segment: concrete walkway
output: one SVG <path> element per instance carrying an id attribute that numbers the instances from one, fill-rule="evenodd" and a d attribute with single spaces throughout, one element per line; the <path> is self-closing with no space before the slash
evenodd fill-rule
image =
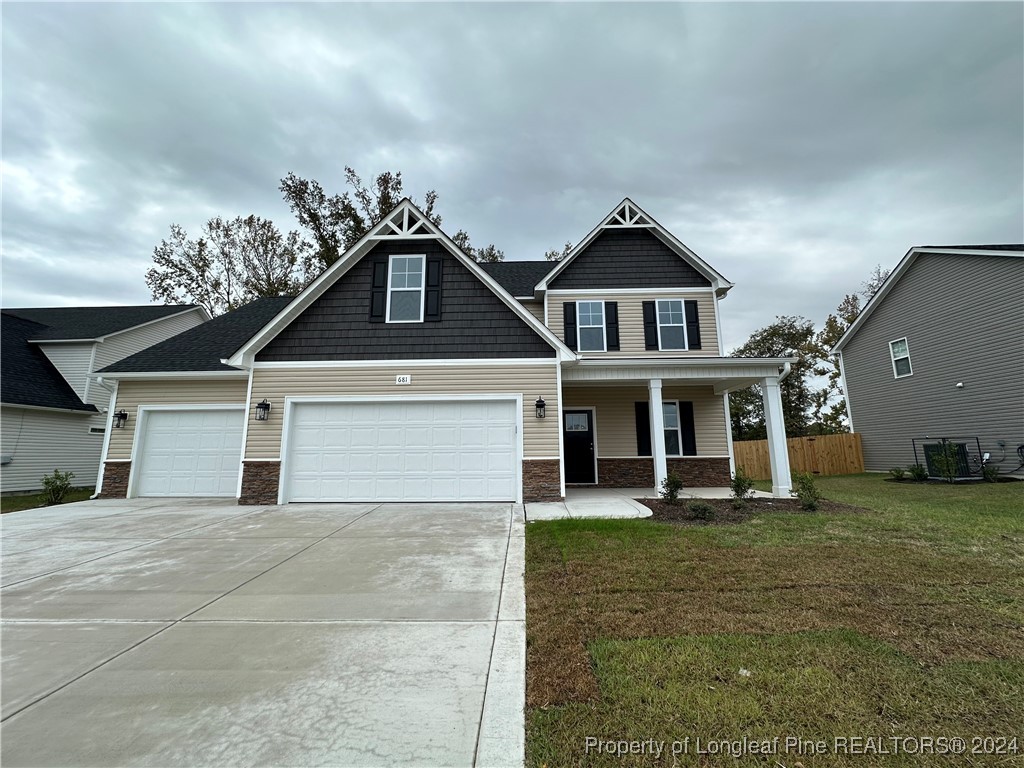
<path id="1" fill-rule="evenodd" d="M 509 505 L 296 505 L 248 509 L 227 501 L 95 501 L 5 515 L 1 518 L 3 551 L 2 765 L 96 766 L 313 765 L 521 766 L 523 761 L 525 670 L 523 509 Z"/>
<path id="2" fill-rule="evenodd" d="M 635 499 L 659 498 L 658 492 L 652 488 L 601 488 L 571 487 L 566 490 L 566 502 L 526 503 L 526 521 L 585 518 L 618 519 L 651 517 L 652 511 L 640 503 Z M 680 495 L 684 498 L 708 498 L 715 499 L 731 497 L 731 489 L 727 487 L 711 487 L 707 488 L 684 488 Z M 754 490 L 754 497 L 771 498 L 770 493 Z"/>

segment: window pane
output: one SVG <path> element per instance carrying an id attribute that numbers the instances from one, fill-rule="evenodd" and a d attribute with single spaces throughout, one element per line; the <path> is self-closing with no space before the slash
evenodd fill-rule
<path id="1" fill-rule="evenodd" d="M 674 403 L 663 403 L 663 409 L 664 427 L 666 430 L 670 429 L 675 430 L 678 426 L 678 416 L 677 405 Z"/>
<path id="2" fill-rule="evenodd" d="M 673 430 L 672 431 L 666 430 L 665 431 L 666 454 L 670 456 L 676 456 L 680 455 L 679 435 L 677 431 Z"/>
<path id="3" fill-rule="evenodd" d="M 567 432 L 578 431 L 589 431 L 588 423 L 589 421 L 588 414 L 565 414 L 566 427 L 565 428 Z"/>
<path id="4" fill-rule="evenodd" d="M 683 309 L 683 304 L 681 300 L 658 300 L 659 321 L 662 325 L 669 324 L 681 324 L 684 322 Z"/>
<path id="5" fill-rule="evenodd" d="M 422 266 L 422 257 L 396 257 L 392 261 L 391 287 L 396 289 L 407 288 L 421 288 L 422 280 L 421 270 Z"/>
<path id="6" fill-rule="evenodd" d="M 580 302 L 578 306 L 578 324 L 582 326 L 603 326 L 603 302 Z"/>
<path id="7" fill-rule="evenodd" d="M 666 350 L 681 350 L 685 349 L 684 328 L 680 325 L 674 326 L 662 326 L 660 330 L 661 334 L 661 349 Z"/>
<path id="8" fill-rule="evenodd" d="M 390 295 L 390 306 L 389 321 L 420 321 L 420 315 L 421 293 L 418 289 L 413 291 L 392 291 Z"/>
<path id="9" fill-rule="evenodd" d="M 604 347 L 603 328 L 581 328 L 579 330 L 579 347 L 580 351 L 603 351 Z"/>
<path id="10" fill-rule="evenodd" d="M 894 358 L 905 357 L 908 355 L 908 346 L 905 340 L 894 342 L 891 343 L 892 354 Z"/>
<path id="11" fill-rule="evenodd" d="M 911 367 L 909 358 L 904 357 L 896 360 L 895 363 L 896 375 L 899 376 L 909 375 L 911 372 Z"/>

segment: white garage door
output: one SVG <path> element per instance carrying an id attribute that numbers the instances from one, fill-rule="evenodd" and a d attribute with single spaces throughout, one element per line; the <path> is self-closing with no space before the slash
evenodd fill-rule
<path id="1" fill-rule="evenodd" d="M 361 403 L 303 403 L 293 406 L 286 464 L 286 501 L 514 501 L 517 496 L 517 407 L 514 401 L 452 401 L 443 402 Z"/>
<path id="2" fill-rule="evenodd" d="M 244 409 L 226 410 L 203 409 L 199 410 L 156 410 L 145 413 L 134 494 L 140 496 L 236 496 L 242 440 Z"/>

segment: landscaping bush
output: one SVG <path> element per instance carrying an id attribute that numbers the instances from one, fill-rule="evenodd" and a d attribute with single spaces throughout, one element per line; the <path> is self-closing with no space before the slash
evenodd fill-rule
<path id="1" fill-rule="evenodd" d="M 948 483 L 953 484 L 958 476 L 959 472 L 959 463 L 956 452 L 956 448 L 953 443 L 943 442 L 935 453 L 931 454 L 931 461 L 939 475 L 941 475 Z"/>
<path id="2" fill-rule="evenodd" d="M 745 473 L 742 467 L 737 466 L 731 480 L 730 485 L 734 498 L 738 500 L 744 500 L 753 497 L 754 480 Z"/>
<path id="3" fill-rule="evenodd" d="M 60 504 L 72 488 L 71 480 L 76 476 L 71 472 L 62 472 L 56 469 L 49 475 L 45 475 L 41 480 L 44 489 L 42 496 L 45 503 L 49 505 L 53 505 Z"/>
<path id="4" fill-rule="evenodd" d="M 670 471 L 667 476 L 662 482 L 660 491 L 660 495 L 663 500 L 670 504 L 677 504 L 679 499 L 679 492 L 683 489 L 684 485 L 682 480 L 677 473 Z"/>
<path id="5" fill-rule="evenodd" d="M 694 518 L 704 520 L 712 520 L 715 515 L 715 508 L 709 503 L 702 501 L 692 501 L 687 504 L 687 510 Z"/>
<path id="6" fill-rule="evenodd" d="M 982 465 L 982 476 L 985 481 L 995 483 L 999 481 L 999 468 L 997 464 L 991 463 L 986 463 Z"/>
<path id="7" fill-rule="evenodd" d="M 890 478 L 898 482 L 903 481 L 906 477 L 906 472 L 903 468 L 899 467 L 894 467 L 889 470 Z"/>
<path id="8" fill-rule="evenodd" d="M 926 468 L 920 464 L 915 464 L 908 467 L 908 473 L 911 479 L 916 482 L 925 482 L 928 478 L 928 473 Z"/>
<path id="9" fill-rule="evenodd" d="M 801 506 L 804 510 L 811 511 L 817 510 L 822 496 L 816 485 L 814 476 L 809 473 L 798 473 L 795 475 L 796 481 L 796 485 L 793 493 L 799 499 Z"/>

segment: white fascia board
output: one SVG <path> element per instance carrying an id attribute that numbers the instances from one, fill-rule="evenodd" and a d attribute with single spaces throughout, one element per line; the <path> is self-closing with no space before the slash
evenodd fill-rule
<path id="1" fill-rule="evenodd" d="M 50 412 L 78 416 L 95 416 L 100 413 L 99 409 L 91 410 L 68 409 L 51 407 L 29 405 L 14 403 L 0 402 L 0 406 L 7 408 L 16 408 L 28 410 Z"/>
<path id="2" fill-rule="evenodd" d="M 284 309 L 244 345 L 226 360 L 228 365 L 250 367 L 258 351 L 360 260 L 378 241 L 375 237 L 389 226 L 396 213 L 401 210 L 412 211 L 422 219 L 422 226 L 454 256 L 486 285 L 511 309 L 544 339 L 555 348 L 560 359 L 567 360 L 575 359 L 576 355 L 470 258 L 459 247 L 407 198 L 406 198 L 305 289 Z M 394 240 L 408 239 L 415 236 L 395 236 Z"/>
<path id="3" fill-rule="evenodd" d="M 910 249 L 871 298 L 855 320 L 831 350 L 831 354 L 839 354 L 910 267 L 920 254 L 962 255 L 971 256 L 994 256 L 1024 258 L 1024 252 L 980 249 L 927 248 L 918 246 Z"/>
<path id="4" fill-rule="evenodd" d="M 164 380 L 177 379 L 181 380 L 186 379 L 232 378 L 239 379 L 245 379 L 248 375 L 248 370 L 239 370 L 235 371 L 181 371 L 159 372 L 107 372 L 91 375 L 90 378 L 106 380 L 147 379 L 160 379 Z"/>
<path id="5" fill-rule="evenodd" d="M 708 366 L 739 367 L 753 365 L 767 365 L 776 366 L 780 368 L 798 361 L 798 358 L 756 358 L 734 357 L 712 357 L 671 358 L 640 357 L 636 358 L 625 358 L 621 357 L 601 359 L 587 358 L 581 360 L 576 364 L 585 367 L 643 367 L 658 366 L 681 367 L 697 367 Z"/>
<path id="6" fill-rule="evenodd" d="M 540 298 L 542 294 L 548 290 L 548 285 L 589 245 L 614 217 L 617 211 L 627 203 L 648 219 L 652 223 L 638 228 L 648 229 L 662 240 L 682 258 L 687 261 L 712 282 L 712 287 L 717 294 L 723 295 L 735 285 L 726 279 L 675 237 L 643 209 L 634 203 L 630 198 L 626 197 L 610 211 L 608 215 L 547 274 L 535 287 L 535 297 Z"/>

